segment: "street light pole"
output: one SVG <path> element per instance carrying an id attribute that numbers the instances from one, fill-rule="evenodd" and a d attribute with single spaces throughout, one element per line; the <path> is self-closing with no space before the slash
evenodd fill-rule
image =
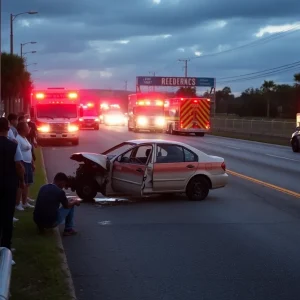
<path id="1" fill-rule="evenodd" d="M 20 46 L 21 44 L 21 49 L 20 54 L 22 58 L 23 56 L 23 46 L 27 45 L 28 44 L 35 44 L 38 42 L 27 42 L 25 43 L 21 43 Z"/>
<path id="2" fill-rule="evenodd" d="M 36 14 L 39 12 L 33 11 L 27 11 L 29 12 L 25 12 L 19 13 L 15 15 L 11 13 L 10 16 L 10 54 L 12 55 L 14 52 L 13 35 L 13 22 L 17 16 L 25 14 Z"/>

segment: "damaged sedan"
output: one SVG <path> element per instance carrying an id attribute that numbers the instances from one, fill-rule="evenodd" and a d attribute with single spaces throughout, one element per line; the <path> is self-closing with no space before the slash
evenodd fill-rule
<path id="1" fill-rule="evenodd" d="M 69 176 L 69 187 L 72 191 L 76 191 L 78 196 L 85 201 L 89 201 L 95 198 L 98 192 L 105 196 L 114 196 L 118 195 L 127 196 L 140 197 L 158 194 L 172 194 L 183 193 L 187 195 L 188 199 L 196 201 L 203 200 L 208 196 L 210 190 L 225 187 L 228 182 L 228 176 L 226 172 L 226 166 L 223 158 L 209 155 L 189 145 L 175 141 L 162 140 L 156 139 L 141 139 L 137 140 L 131 140 L 117 145 L 101 154 L 84 152 L 74 153 L 71 157 L 72 160 L 79 162 L 79 167 L 77 168 L 75 176 Z"/>

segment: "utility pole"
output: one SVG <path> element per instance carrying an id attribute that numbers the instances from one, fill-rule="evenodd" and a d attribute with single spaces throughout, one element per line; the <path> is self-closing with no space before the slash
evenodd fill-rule
<path id="1" fill-rule="evenodd" d="M 128 81 L 126 79 L 125 81 L 125 91 L 127 91 L 128 85 Z"/>
<path id="2" fill-rule="evenodd" d="M 156 76 L 156 72 L 150 72 L 148 73 L 154 77 Z M 152 87 L 153 93 L 155 90 L 155 86 Z"/>
<path id="3" fill-rule="evenodd" d="M 177 61 L 181 62 L 185 62 L 184 63 L 185 77 L 187 77 L 188 71 L 188 61 L 189 63 L 190 59 L 180 59 Z"/>

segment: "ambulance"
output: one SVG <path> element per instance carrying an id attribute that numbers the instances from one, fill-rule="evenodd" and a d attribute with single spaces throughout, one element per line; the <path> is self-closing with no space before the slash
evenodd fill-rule
<path id="1" fill-rule="evenodd" d="M 167 133 L 172 134 L 177 134 L 181 133 L 190 134 L 194 134 L 197 136 L 203 136 L 210 131 L 210 121 L 211 117 L 210 108 L 210 99 L 199 97 L 194 98 L 174 98 L 166 99 L 164 104 L 165 120 L 165 129 Z"/>
<path id="2" fill-rule="evenodd" d="M 49 88 L 42 90 L 37 89 L 32 91 L 31 96 L 31 105 L 30 112 L 31 120 L 36 123 L 38 134 L 38 143 L 57 141 L 63 141 L 70 142 L 74 145 L 79 145 L 79 127 L 80 109 L 79 92 L 75 90 L 68 90 L 64 88 Z"/>
<path id="3" fill-rule="evenodd" d="M 128 131 L 132 131 L 137 132 L 143 130 L 154 132 L 163 132 L 165 127 L 164 106 L 164 100 L 161 94 L 157 93 L 139 93 L 135 94 L 128 95 Z"/>

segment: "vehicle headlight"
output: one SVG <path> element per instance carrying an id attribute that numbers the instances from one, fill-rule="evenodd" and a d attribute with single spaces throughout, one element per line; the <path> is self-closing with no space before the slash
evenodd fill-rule
<path id="1" fill-rule="evenodd" d="M 36 129 L 40 132 L 45 133 L 50 132 L 50 126 L 48 125 L 43 125 L 41 126 L 40 126 Z"/>
<path id="2" fill-rule="evenodd" d="M 156 117 L 155 123 L 156 121 L 156 125 L 161 126 L 163 126 L 165 123 L 165 119 L 162 117 L 158 117 L 157 119 Z"/>
<path id="3" fill-rule="evenodd" d="M 145 117 L 138 117 L 137 122 L 137 124 L 143 126 L 147 124 L 148 122 L 147 118 Z"/>
<path id="4" fill-rule="evenodd" d="M 71 125 L 71 123 L 68 127 L 68 131 L 71 132 L 75 132 L 79 130 L 79 127 L 76 125 Z"/>

